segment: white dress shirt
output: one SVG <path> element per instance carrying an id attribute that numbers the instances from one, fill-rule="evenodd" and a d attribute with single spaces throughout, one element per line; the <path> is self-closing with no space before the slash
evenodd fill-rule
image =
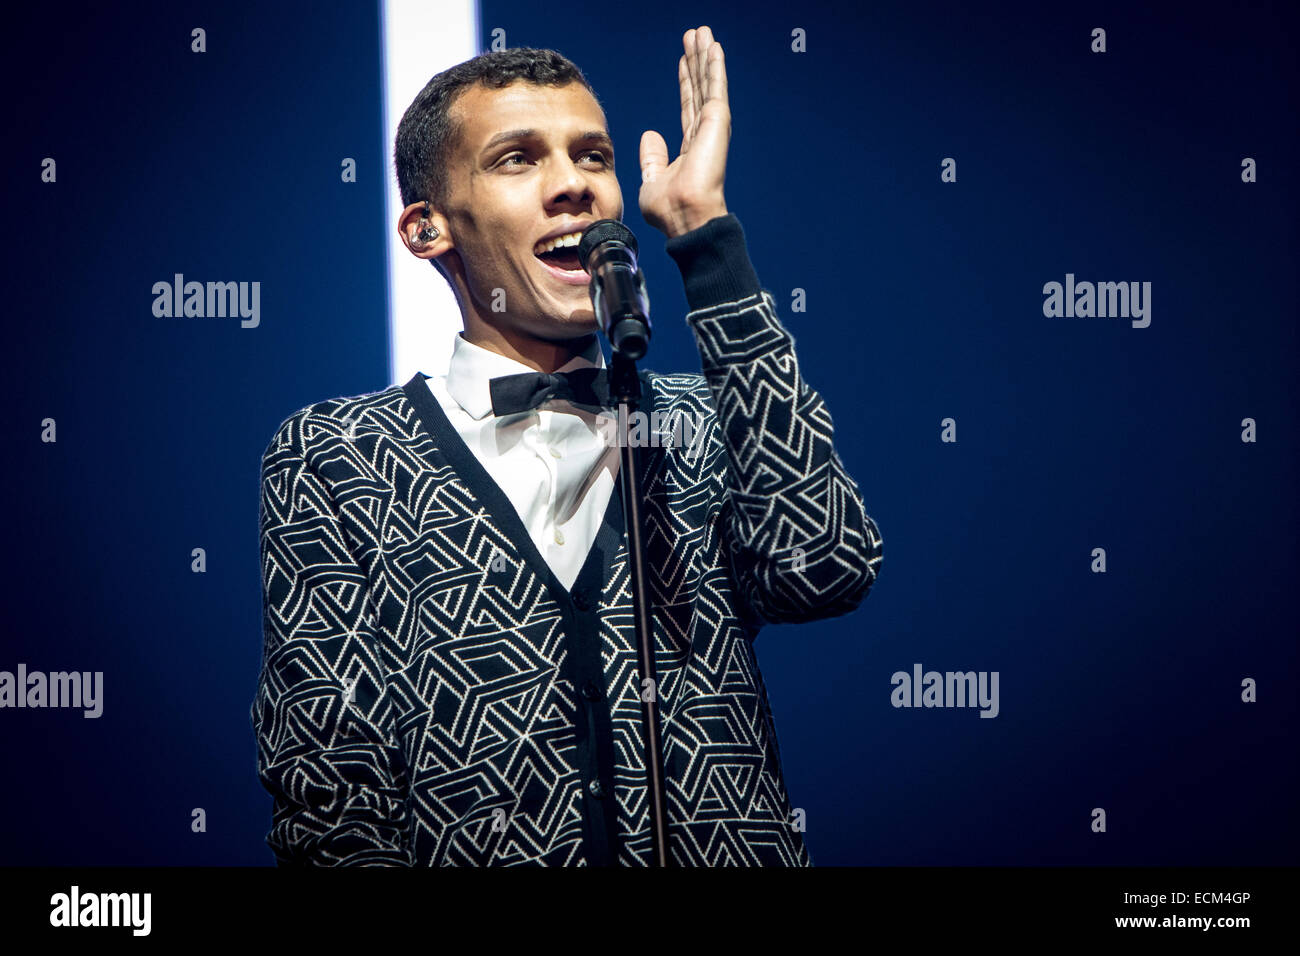
<path id="1" fill-rule="evenodd" d="M 606 439 L 598 420 L 611 418 L 609 410 L 600 415 L 559 399 L 548 400 L 533 410 L 504 416 L 493 415 L 488 382 L 493 377 L 537 371 L 521 363 L 469 342 L 458 332 L 446 374 L 428 376 L 427 383 L 455 430 L 514 506 L 537 549 L 566 588 L 572 588 L 600 528 L 615 484 L 620 461 L 617 444 Z M 596 336 L 588 350 L 556 370 L 566 372 L 586 366 L 605 367 L 605 360 Z"/>

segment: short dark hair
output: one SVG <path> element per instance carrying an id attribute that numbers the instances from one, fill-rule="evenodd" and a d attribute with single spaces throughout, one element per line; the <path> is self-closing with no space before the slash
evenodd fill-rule
<path id="1" fill-rule="evenodd" d="M 449 188 L 447 170 L 460 128 L 449 117 L 450 108 L 459 94 L 477 82 L 497 90 L 517 80 L 543 85 L 562 86 L 574 81 L 582 84 L 600 102 L 580 69 L 555 50 L 520 47 L 485 53 L 456 65 L 434 76 L 414 99 L 399 123 L 395 140 L 394 161 L 403 207 L 427 200 L 437 209 L 446 203 Z"/>

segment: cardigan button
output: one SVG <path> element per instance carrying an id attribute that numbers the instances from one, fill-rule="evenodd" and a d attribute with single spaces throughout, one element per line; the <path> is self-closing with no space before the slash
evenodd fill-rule
<path id="1" fill-rule="evenodd" d="M 598 798 L 602 798 L 604 795 L 604 790 L 599 780 L 592 780 L 589 785 L 588 789 L 592 796 Z"/>
<path id="2" fill-rule="evenodd" d="M 585 698 L 592 701 L 597 701 L 601 699 L 601 692 L 593 680 L 587 680 L 582 687 L 582 693 Z"/>
<path id="3" fill-rule="evenodd" d="M 578 591 L 573 596 L 573 602 L 575 607 L 581 611 L 587 611 L 590 607 L 590 602 L 585 591 Z"/>

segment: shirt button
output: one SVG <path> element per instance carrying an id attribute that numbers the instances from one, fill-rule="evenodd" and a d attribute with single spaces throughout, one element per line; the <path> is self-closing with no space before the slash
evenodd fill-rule
<path id="1" fill-rule="evenodd" d="M 557 528 L 554 533 L 554 540 L 557 545 L 563 545 L 565 541 L 564 537 L 562 532 Z"/>
<path id="2" fill-rule="evenodd" d="M 601 699 L 601 694 L 599 689 L 593 680 L 587 680 L 582 687 L 582 695 L 589 700 L 594 701 Z"/>
<path id="3" fill-rule="evenodd" d="M 602 798 L 604 794 L 603 788 L 599 780 L 592 780 L 587 788 L 593 797 Z"/>
<path id="4" fill-rule="evenodd" d="M 556 447 L 552 446 L 549 450 L 551 455 L 557 459 L 562 457 L 562 452 Z"/>

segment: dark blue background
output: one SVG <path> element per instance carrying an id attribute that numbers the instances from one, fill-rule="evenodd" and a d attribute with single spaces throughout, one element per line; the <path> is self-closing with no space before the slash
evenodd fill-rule
<path id="1" fill-rule="evenodd" d="M 765 629 L 756 643 L 776 716 L 788 785 L 816 864 L 1280 864 L 1297 862 L 1297 550 L 1296 69 L 1289 4 L 1131 9 L 1129 4 L 1024 5 L 784 3 L 665 2 L 620 13 L 495 0 L 482 6 L 483 41 L 501 26 L 511 46 L 552 46 L 580 64 L 601 96 L 615 141 L 628 223 L 640 235 L 657 325 L 650 369 L 699 371 L 678 271 L 637 209 L 639 134 L 657 128 L 675 156 L 680 140 L 676 66 L 684 30 L 707 22 L 726 50 L 733 120 L 726 197 L 747 231 L 752 260 L 795 338 L 804 378 L 827 399 L 841 455 L 885 537 L 883 573 L 863 607 L 843 619 Z M 168 3 L 10 11 L 8 29 L 7 243 L 6 606 L 0 669 L 104 671 L 102 718 L 67 711 L 0 710 L 2 864 L 269 864 L 270 797 L 258 786 L 249 714 L 261 653 L 257 510 L 260 455 L 278 423 L 304 404 L 387 387 L 385 179 L 379 9 L 362 4 L 203 5 Z M 917 661 L 930 670 L 999 670 L 1002 713 L 890 707 L 890 674 Z M 237 319 L 155 319 L 151 285 L 178 272 L 200 280 L 261 281 L 261 327 L 242 330 Z M 1070 273 L 1083 281 L 1151 281 L 1152 321 L 1044 318 L 1042 285 Z M 340 183 L 341 157 L 358 159 L 359 183 Z M 208 53 L 189 53 L 191 27 L 207 29 Z M 39 182 L 44 156 L 58 160 L 58 185 Z M 1259 183 L 1239 181 L 1243 156 L 1258 160 Z M 1088 52 L 1094 26 L 1108 30 L 1108 53 Z M 941 158 L 957 159 L 958 183 L 939 182 Z M 1240 680 L 1258 680 L 1259 703 L 1241 703 Z M 1106 548 L 1108 573 L 1089 573 L 1092 548 Z M 1108 810 L 1108 833 L 1090 832 L 1091 808 Z M 940 420 L 957 419 L 958 443 L 940 443 Z M 1243 417 L 1258 421 L 1258 443 L 1238 440 Z M 191 548 L 207 549 L 207 573 L 190 572 Z M 191 808 L 206 808 L 207 833 L 190 832 Z M 57 419 L 58 444 L 38 439 L 46 416 Z M 807 30 L 808 53 L 789 51 L 793 28 Z M 806 289 L 808 312 L 790 312 L 793 288 Z"/>

